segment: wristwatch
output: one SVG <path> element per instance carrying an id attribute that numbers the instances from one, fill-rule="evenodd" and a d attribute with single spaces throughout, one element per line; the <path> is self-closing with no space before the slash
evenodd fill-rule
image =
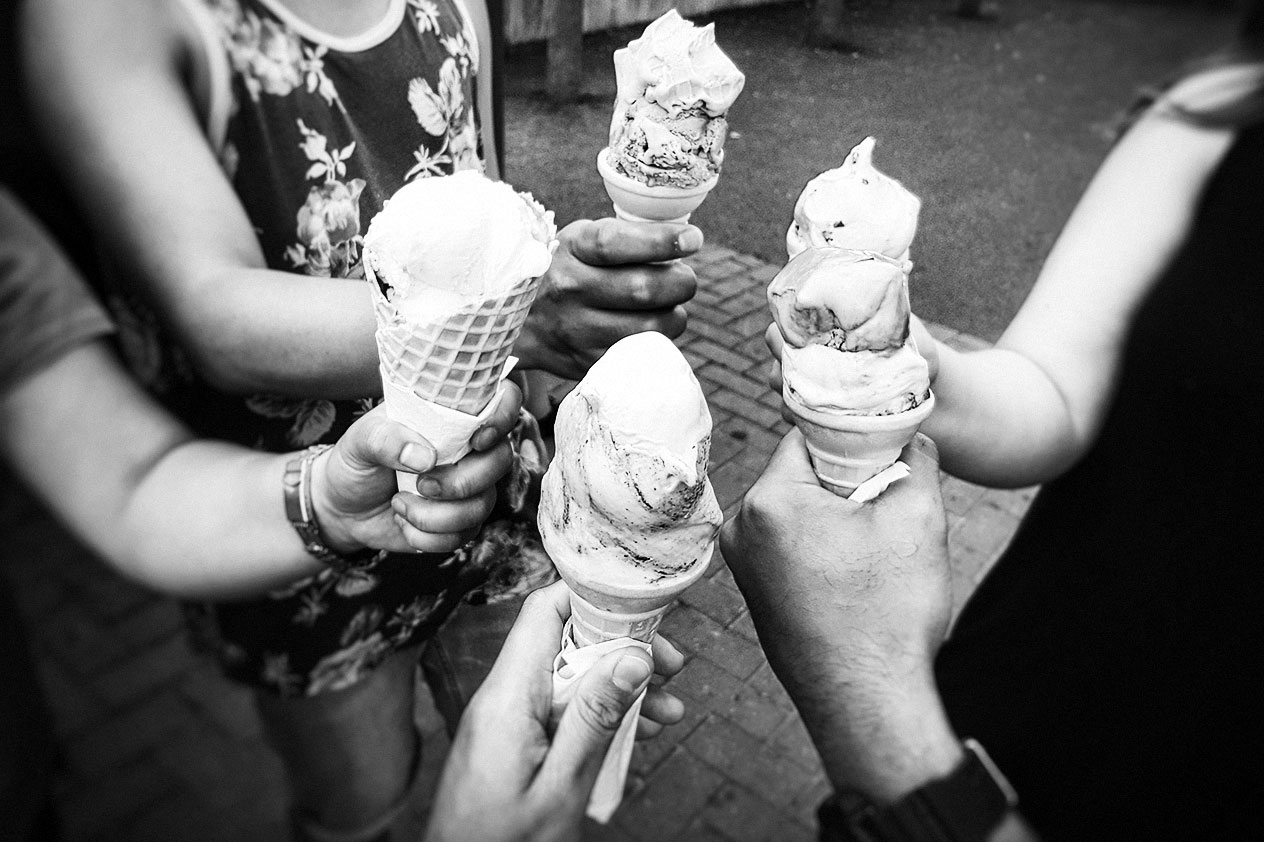
<path id="1" fill-rule="evenodd" d="M 307 552 L 322 563 L 340 572 L 365 566 L 376 559 L 379 551 L 367 549 L 348 554 L 341 554 L 331 549 L 325 544 L 316 515 L 311 490 L 312 464 L 316 458 L 329 449 L 332 445 L 315 445 L 307 449 L 287 463 L 283 477 L 283 490 L 287 518 L 298 534 Z"/>
<path id="2" fill-rule="evenodd" d="M 929 782 L 888 805 L 880 807 L 855 791 L 840 791 L 825 801 L 818 811 L 821 842 L 983 842 L 1018 801 L 1015 791 L 979 743 L 972 738 L 963 741 L 965 758 L 959 766 L 946 776 Z"/>

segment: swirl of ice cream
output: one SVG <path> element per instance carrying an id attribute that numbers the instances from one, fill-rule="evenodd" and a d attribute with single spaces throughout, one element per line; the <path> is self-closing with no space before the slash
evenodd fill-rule
<path id="1" fill-rule="evenodd" d="M 672 9 L 651 23 L 640 37 L 614 53 L 617 93 L 608 144 L 609 161 L 619 173 L 651 186 L 693 187 L 717 176 L 723 162 L 723 146 L 728 132 L 725 115 L 744 87 L 745 77 L 715 42 L 714 24 L 696 27 Z"/>
<path id="2" fill-rule="evenodd" d="M 877 252 L 894 259 L 907 260 L 910 245 L 916 232 L 921 201 L 897 180 L 879 171 L 871 162 L 876 139 L 869 137 L 853 148 L 840 167 L 822 173 L 807 183 L 796 203 L 793 220 L 786 234 L 787 253 L 791 258 L 808 248 L 828 246 Z"/>
<path id="3" fill-rule="evenodd" d="M 553 213 L 546 210 L 527 193 L 519 193 L 506 183 L 491 180 L 471 169 L 446 176 L 418 178 L 398 190 L 372 220 L 365 236 L 365 255 L 383 287 L 384 294 L 406 316 L 429 320 L 480 299 L 488 298 L 547 271 L 557 242 Z"/>
<path id="4" fill-rule="evenodd" d="M 582 560 L 594 580 L 615 583 L 651 582 L 688 571 L 705 559 L 722 523 L 722 514 L 706 474 L 712 420 L 697 379 L 677 348 L 663 334 L 648 332 L 627 337 L 610 348 L 559 407 L 555 429 L 557 452 L 543 480 L 539 524 L 546 548 L 556 558 L 560 552 Z"/>
<path id="5" fill-rule="evenodd" d="M 879 254 L 833 248 L 812 248 L 794 257 L 769 284 L 768 296 L 774 319 L 786 341 L 782 356 L 784 387 L 810 409 L 847 414 L 880 415 L 904 411 L 920 404 L 929 392 L 928 365 L 917 351 L 909 332 L 909 304 L 903 264 Z"/>

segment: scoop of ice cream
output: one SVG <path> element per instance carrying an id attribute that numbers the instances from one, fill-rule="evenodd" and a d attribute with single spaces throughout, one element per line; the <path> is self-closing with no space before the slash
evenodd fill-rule
<path id="1" fill-rule="evenodd" d="M 892 258 L 906 259 L 917 228 L 920 200 L 899 182 L 876 169 L 871 161 L 876 140 L 870 136 L 853 148 L 841 167 L 823 172 L 807 184 L 796 203 L 793 221 L 786 234 L 787 251 L 791 258 L 807 248 L 829 246 L 877 252 Z"/>
<path id="2" fill-rule="evenodd" d="M 706 475 L 712 422 L 703 393 L 687 362 L 666 336 L 650 332 L 627 337 L 610 348 L 559 406 L 555 429 L 557 451 L 543 480 L 538 522 L 545 546 L 554 557 L 581 558 L 595 581 L 614 583 L 650 582 L 687 571 L 706 557 L 722 523 L 722 514 Z"/>
<path id="3" fill-rule="evenodd" d="M 528 278 L 538 277 L 548 270 L 556 243 L 553 215 L 526 193 L 519 193 L 505 183 L 493 181 L 475 171 L 464 171 L 451 175 L 415 179 L 398 190 L 372 220 L 365 236 L 365 257 L 383 287 L 384 294 L 403 314 L 428 319 L 501 293 Z"/>
<path id="4" fill-rule="evenodd" d="M 768 296 L 774 318 L 787 342 L 795 348 L 815 344 L 846 351 L 894 349 L 903 345 L 907 337 L 910 309 L 903 265 L 879 254 L 834 248 L 818 248 L 799 253 L 778 273 L 768 287 Z"/>
<path id="5" fill-rule="evenodd" d="M 745 77 L 715 43 L 713 23 L 698 28 L 671 9 L 648 26 L 642 36 L 614 53 L 617 93 L 608 146 L 612 166 L 622 174 L 652 186 L 693 187 L 715 177 L 721 168 L 727 129 L 725 115 L 743 88 Z"/>
<path id="6" fill-rule="evenodd" d="M 878 254 L 833 248 L 812 248 L 794 257 L 769 284 L 768 295 L 773 317 L 786 341 L 782 359 L 784 385 L 805 406 L 823 411 L 873 415 L 901 412 L 920 404 L 930 390 L 927 362 L 918 354 L 909 334 L 910 310 L 903 264 Z"/>

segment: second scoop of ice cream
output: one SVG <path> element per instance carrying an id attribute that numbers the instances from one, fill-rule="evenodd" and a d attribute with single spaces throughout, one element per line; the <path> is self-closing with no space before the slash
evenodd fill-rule
<path id="1" fill-rule="evenodd" d="M 699 384 L 684 358 L 666 337 L 657 333 L 644 333 L 625 338 L 610 348 L 560 406 L 556 424 L 557 452 L 543 481 L 539 521 L 546 548 L 557 559 L 559 552 L 580 560 L 596 581 L 633 586 L 684 573 L 705 560 L 722 522 L 722 514 L 706 474 L 712 420 Z"/>
<path id="2" fill-rule="evenodd" d="M 827 412 L 872 415 L 892 414 L 918 406 L 929 394 L 929 369 L 910 338 L 908 297 L 902 264 L 878 254 L 831 248 L 816 248 L 798 254 L 774 278 L 767 291 L 774 318 L 786 341 L 782 361 L 785 388 L 806 407 Z"/>

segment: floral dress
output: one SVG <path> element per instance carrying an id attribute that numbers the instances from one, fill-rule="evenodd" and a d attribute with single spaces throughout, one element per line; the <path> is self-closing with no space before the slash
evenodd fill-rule
<path id="1" fill-rule="evenodd" d="M 253 225 L 269 268 L 363 284 L 362 231 L 390 196 L 408 180 L 483 167 L 475 100 L 478 42 L 460 0 L 394 0 L 382 22 L 360 37 L 340 39 L 315 30 L 275 0 L 184 0 L 202 26 L 210 67 L 219 69 L 206 122 L 213 147 Z M 397 649 L 426 640 L 462 599 L 492 600 L 535 587 L 555 575 L 535 533 L 533 505 L 545 456 L 534 422 L 527 415 L 514 434 L 515 470 L 500 491 L 498 507 L 477 539 L 453 555 L 383 553 L 373 565 L 339 574 L 329 570 L 262 598 L 189 607 L 197 637 L 214 648 L 230 677 L 287 695 L 309 695 L 350 686 Z M 335 439 L 375 402 L 255 395 L 244 399 L 219 392 L 202 382 L 144 305 L 122 294 L 113 299 L 127 356 L 142 379 L 199 433 L 274 451 L 288 451 Z"/>

